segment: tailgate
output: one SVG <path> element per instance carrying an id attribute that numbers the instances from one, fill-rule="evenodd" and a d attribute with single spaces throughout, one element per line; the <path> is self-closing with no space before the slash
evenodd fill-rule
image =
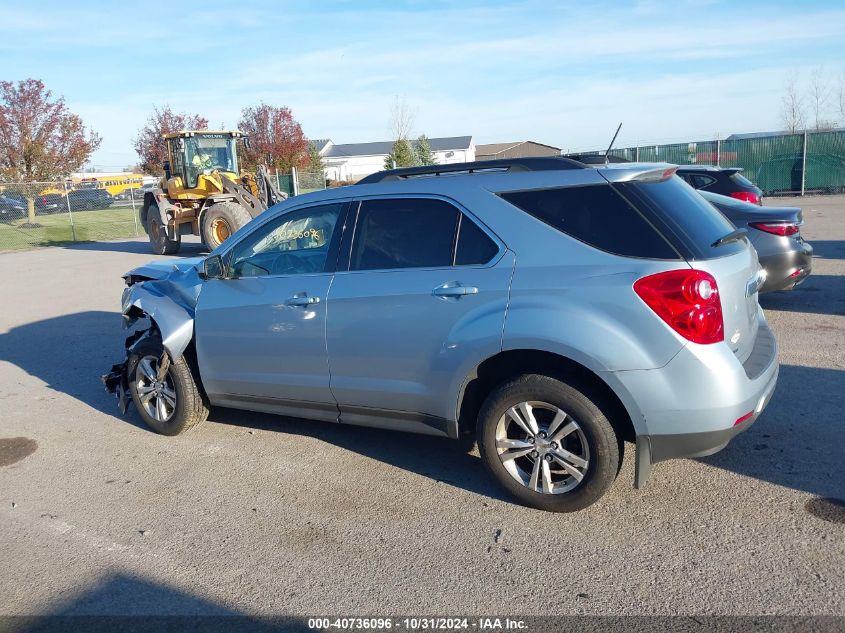
<path id="1" fill-rule="evenodd" d="M 758 322 L 758 289 L 760 281 L 759 266 L 756 252 L 747 242 L 743 241 L 746 247 L 733 254 L 716 259 L 692 261 L 690 265 L 694 268 L 709 272 L 716 280 L 723 312 L 725 341 L 741 362 L 745 361 L 752 351 L 757 334 Z"/>

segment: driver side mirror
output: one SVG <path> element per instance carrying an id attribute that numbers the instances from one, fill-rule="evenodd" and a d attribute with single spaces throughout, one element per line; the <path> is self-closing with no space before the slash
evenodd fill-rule
<path id="1" fill-rule="evenodd" d="M 203 279 L 225 279 L 225 269 L 221 255 L 216 255 L 203 260 L 202 269 L 198 275 Z"/>

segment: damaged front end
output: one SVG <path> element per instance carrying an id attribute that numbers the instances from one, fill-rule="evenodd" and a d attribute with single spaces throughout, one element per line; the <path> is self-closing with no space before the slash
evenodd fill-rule
<path id="1" fill-rule="evenodd" d="M 154 339 L 162 345 L 162 356 L 158 371 L 164 376 L 170 363 L 180 358 L 192 341 L 195 309 L 202 283 L 197 267 L 203 258 L 193 258 L 175 261 L 153 262 L 128 272 L 123 277 L 127 284 L 122 297 L 122 316 L 124 329 L 132 329 L 142 318 L 149 321 L 148 326 L 136 330 L 125 339 L 125 358 L 123 362 L 113 365 L 110 371 L 101 377 L 106 390 L 116 396 L 121 413 L 125 414 L 131 401 L 129 386 L 130 361 L 134 350 L 142 340 Z"/>

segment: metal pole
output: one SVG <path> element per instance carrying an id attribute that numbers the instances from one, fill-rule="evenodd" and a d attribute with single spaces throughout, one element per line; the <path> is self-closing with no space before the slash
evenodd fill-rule
<path id="1" fill-rule="evenodd" d="M 134 227 L 135 231 L 135 236 L 139 235 L 138 219 L 138 215 L 136 210 L 134 189 L 130 186 L 129 190 L 132 207 Z"/>
<path id="2" fill-rule="evenodd" d="M 803 135 L 802 161 L 801 192 L 801 196 L 805 196 L 806 170 L 807 146 L 808 144 L 808 134 L 805 128 Z"/>
<path id="3" fill-rule="evenodd" d="M 299 195 L 299 189 L 297 177 L 297 170 L 295 166 L 292 166 L 292 185 L 293 195 L 295 196 Z"/>
<path id="4" fill-rule="evenodd" d="M 716 166 L 720 166 L 721 150 L 721 141 L 717 139 L 716 142 Z"/>
<path id="5" fill-rule="evenodd" d="M 67 187 L 67 183 L 63 181 L 63 188 L 65 193 L 65 197 L 72 233 L 72 237 L 73 241 L 76 241 L 75 227 L 74 225 L 68 193 Z"/>

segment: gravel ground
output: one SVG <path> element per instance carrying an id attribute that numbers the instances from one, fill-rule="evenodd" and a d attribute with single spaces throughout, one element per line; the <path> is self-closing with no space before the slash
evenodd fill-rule
<path id="1" fill-rule="evenodd" d="M 615 486 L 601 502 L 575 515 L 553 515 L 521 507 L 502 497 L 484 474 L 477 454 L 464 455 L 449 440 L 216 409 L 208 423 L 182 437 L 166 438 L 146 430 L 134 412 L 120 418 L 113 398 L 103 391 L 98 379 L 121 355 L 123 334 L 117 314 L 123 271 L 151 259 L 144 242 L 105 243 L 0 254 L 4 275 L 0 285 L 0 438 L 20 438 L 0 451 L 0 614 L 233 614 L 295 616 L 321 614 L 845 614 L 845 511 L 824 500 L 845 498 L 845 196 L 769 201 L 806 207 L 805 236 L 816 248 L 813 275 L 798 289 L 760 299 L 781 346 L 781 375 L 775 396 L 760 421 L 715 457 L 660 463 L 643 491 L 633 490 L 633 446 Z M 200 253 L 196 243 L 182 253 Z"/>

